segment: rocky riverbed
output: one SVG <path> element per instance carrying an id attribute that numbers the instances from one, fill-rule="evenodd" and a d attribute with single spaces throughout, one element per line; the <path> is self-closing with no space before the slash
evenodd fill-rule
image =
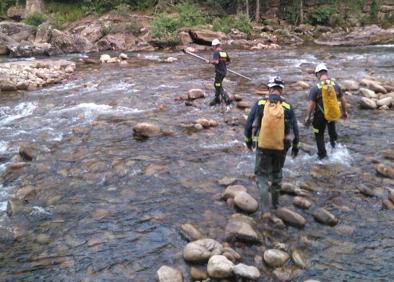
<path id="1" fill-rule="evenodd" d="M 159 280 L 183 281 L 222 281 L 239 278 L 261 281 L 281 280 L 356 281 L 386 280 L 393 275 L 392 189 L 393 185 L 393 109 L 371 111 L 359 108 L 364 89 L 375 92 L 376 103 L 393 90 L 393 46 L 376 47 L 268 50 L 262 51 L 231 51 L 233 69 L 255 79 L 250 83 L 229 75 L 224 82 L 225 88 L 237 102 L 231 109 L 207 106 L 213 95 L 212 68 L 181 53 L 127 53 L 122 61 L 117 53 L 110 54 L 115 63 L 85 64 L 76 57 L 67 58 L 77 62 L 78 66 L 68 81 L 31 91 L 12 91 L 0 96 L 0 130 L 1 212 L 0 247 L 1 253 L 0 280 L 82 280 L 86 281 L 111 280 L 153 281 L 156 276 Z M 256 208 L 258 196 L 253 177 L 254 155 L 246 150 L 242 142 L 243 125 L 250 105 L 266 91 L 257 85 L 273 74 L 279 74 L 285 79 L 287 98 L 293 105 L 300 121 L 306 105 L 307 89 L 314 84 L 313 65 L 321 60 L 327 63 L 333 76 L 346 88 L 351 109 L 349 120 L 338 124 L 340 138 L 338 148 L 329 152 L 330 158 L 323 162 L 317 161 L 312 133 L 301 125 L 302 151 L 296 160 L 287 159 L 285 166 L 285 181 L 277 214 L 260 214 Z M 90 59 L 100 62 L 99 56 Z"/>

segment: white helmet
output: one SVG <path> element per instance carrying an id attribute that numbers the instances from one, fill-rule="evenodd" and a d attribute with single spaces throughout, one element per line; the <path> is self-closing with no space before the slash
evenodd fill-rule
<path id="1" fill-rule="evenodd" d="M 218 39 L 214 39 L 212 42 L 212 46 L 222 45 L 221 44 L 221 43 Z"/>
<path id="2" fill-rule="evenodd" d="M 327 66 L 323 63 L 321 63 L 317 65 L 315 69 L 315 73 L 317 73 L 324 70 L 327 71 L 328 71 L 328 70 Z"/>
<path id="3" fill-rule="evenodd" d="M 270 78 L 268 83 L 267 85 L 269 88 L 278 87 L 282 88 L 283 90 L 284 86 L 284 82 L 279 76 L 275 76 L 275 77 Z"/>

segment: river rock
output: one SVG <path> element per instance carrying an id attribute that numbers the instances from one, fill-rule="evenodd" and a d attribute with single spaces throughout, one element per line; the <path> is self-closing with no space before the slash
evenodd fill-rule
<path id="1" fill-rule="evenodd" d="M 307 268 L 309 264 L 308 263 L 305 257 L 305 255 L 301 250 L 297 249 L 296 249 L 292 251 L 291 255 L 292 259 L 296 265 L 302 268 Z"/>
<path id="2" fill-rule="evenodd" d="M 23 143 L 19 145 L 19 154 L 25 162 L 26 161 L 31 161 L 37 157 L 38 153 L 38 147 L 33 144 Z"/>
<path id="3" fill-rule="evenodd" d="M 310 208 L 312 204 L 309 200 L 304 197 L 302 197 L 298 196 L 294 198 L 293 203 L 294 206 L 304 209 L 308 209 Z"/>
<path id="4" fill-rule="evenodd" d="M 282 208 L 277 211 L 277 216 L 281 219 L 286 223 L 293 226 L 297 227 L 301 227 L 305 226 L 306 222 L 305 218 L 299 214 L 293 211 L 286 208 Z"/>
<path id="5" fill-rule="evenodd" d="M 242 110 L 250 108 L 251 106 L 250 102 L 244 101 L 240 101 L 236 103 L 237 108 Z"/>
<path id="6" fill-rule="evenodd" d="M 394 203 L 392 202 L 388 199 L 384 199 L 382 202 L 382 207 L 386 209 L 393 210 L 394 210 Z"/>
<path id="7" fill-rule="evenodd" d="M 195 267 L 191 267 L 191 276 L 194 282 L 195 281 L 202 281 L 208 279 L 208 273 L 200 270 L 199 269 Z"/>
<path id="8" fill-rule="evenodd" d="M 345 91 L 355 91 L 359 89 L 359 83 L 357 81 L 353 80 L 344 80 L 340 82 L 341 88 Z"/>
<path id="9" fill-rule="evenodd" d="M 381 99 L 377 101 L 377 106 L 381 107 L 384 106 L 390 107 L 393 103 L 394 99 L 391 97 L 388 97 Z"/>
<path id="10" fill-rule="evenodd" d="M 209 276 L 213 278 L 221 279 L 226 278 L 233 276 L 233 272 L 234 264 L 224 256 L 220 255 L 214 255 L 209 259 L 207 268 Z"/>
<path id="11" fill-rule="evenodd" d="M 367 98 L 371 99 L 378 98 L 378 95 L 372 90 L 365 88 L 360 88 L 359 90 L 359 94 Z"/>
<path id="12" fill-rule="evenodd" d="M 210 119 L 201 118 L 199 120 L 198 118 L 195 122 L 195 124 L 199 124 L 204 128 L 206 129 L 210 127 L 211 125 L 210 121 L 208 120 Z"/>
<path id="13" fill-rule="evenodd" d="M 394 203 L 394 190 L 392 189 L 389 190 L 388 199 Z"/>
<path id="14" fill-rule="evenodd" d="M 118 58 L 119 56 L 119 59 L 123 60 L 127 60 L 128 59 L 128 55 L 124 53 L 120 53 L 122 54 L 119 54 Z"/>
<path id="15" fill-rule="evenodd" d="M 184 249 L 183 252 L 183 256 L 186 261 L 191 262 L 204 262 L 214 255 L 217 255 L 222 254 L 223 250 L 223 246 L 218 242 L 212 239 L 201 239 L 187 244 Z"/>
<path id="16" fill-rule="evenodd" d="M 222 194 L 221 197 L 223 200 L 227 200 L 229 198 L 235 198 L 236 194 L 242 192 L 247 192 L 247 188 L 242 185 L 229 185 Z"/>
<path id="17" fill-rule="evenodd" d="M 231 241 L 238 240 L 253 243 L 260 243 L 261 241 L 257 233 L 252 226 L 254 223 L 253 218 L 239 214 L 232 215 L 227 224 L 225 230 L 225 237 L 227 241 Z"/>
<path id="18" fill-rule="evenodd" d="M 235 266 L 233 269 L 234 274 L 238 276 L 239 277 L 251 280 L 258 280 L 258 279 L 261 275 L 258 269 L 254 266 L 249 266 L 241 263 L 236 265 Z"/>
<path id="19" fill-rule="evenodd" d="M 7 202 L 7 207 L 6 212 L 9 217 L 10 217 L 16 214 L 23 209 L 24 205 L 24 201 L 20 199 L 14 198 L 10 198 Z"/>
<path id="20" fill-rule="evenodd" d="M 48 43 L 36 43 L 26 42 L 26 41 L 19 44 L 17 44 L 9 45 L 9 52 L 12 57 L 27 57 L 42 56 L 46 56 L 50 54 L 52 49 L 52 45 Z"/>
<path id="21" fill-rule="evenodd" d="M 309 89 L 310 87 L 309 83 L 308 83 L 304 81 L 299 81 L 297 82 L 296 82 L 294 86 L 297 87 L 301 88 L 302 89 Z"/>
<path id="22" fill-rule="evenodd" d="M 0 33 L 0 55 L 7 55 L 9 54 L 9 50 L 8 46 L 17 45 L 17 43 L 15 40 L 8 36 L 2 33 Z"/>
<path id="23" fill-rule="evenodd" d="M 33 27 L 27 24 L 10 21 L 3 21 L 1 22 L 0 23 L 0 33 L 1 33 L 8 36 L 17 42 L 26 41 L 33 35 Z"/>
<path id="24" fill-rule="evenodd" d="M 319 208 L 314 211 L 313 215 L 316 221 L 320 222 L 320 223 L 332 226 L 336 225 L 338 223 L 338 219 L 332 214 L 330 212 L 323 208 Z"/>
<path id="25" fill-rule="evenodd" d="M 366 196 L 371 197 L 375 196 L 375 194 L 373 190 L 362 184 L 360 184 L 357 188 L 361 194 L 362 194 Z"/>
<path id="26" fill-rule="evenodd" d="M 189 241 L 195 241 L 201 239 L 202 239 L 205 237 L 199 229 L 193 225 L 189 223 L 186 223 L 181 225 L 181 232 L 184 237 Z"/>
<path id="27" fill-rule="evenodd" d="M 237 179 L 236 178 L 228 177 L 227 176 L 219 180 L 219 182 L 218 182 L 220 185 L 227 186 L 231 185 L 235 183 Z"/>
<path id="28" fill-rule="evenodd" d="M 291 267 L 286 267 L 276 268 L 273 272 L 274 277 L 279 281 L 282 282 L 296 281 L 295 280 L 300 273 L 299 269 L 295 266 L 289 266 Z"/>
<path id="29" fill-rule="evenodd" d="M 3 243 L 5 245 L 9 245 L 13 243 L 16 239 L 16 237 L 14 233 L 10 230 L 1 226 L 0 227 L 0 247 Z M 1 251 L 1 247 L 0 249 Z"/>
<path id="30" fill-rule="evenodd" d="M 160 135 L 161 131 L 160 127 L 150 123 L 145 122 L 141 123 L 136 124 L 133 129 L 135 135 L 139 137 L 152 137 Z"/>
<path id="31" fill-rule="evenodd" d="M 377 109 L 377 105 L 375 101 L 371 99 L 364 97 L 362 97 L 360 101 L 360 107 L 363 109 Z"/>
<path id="32" fill-rule="evenodd" d="M 381 175 L 387 177 L 394 179 L 394 168 L 388 167 L 383 164 L 378 164 L 376 167 L 377 172 Z"/>
<path id="33" fill-rule="evenodd" d="M 205 94 L 203 90 L 199 89 L 190 89 L 188 93 L 188 99 L 192 100 L 201 99 L 199 98 L 204 98 L 205 96 Z"/>
<path id="34" fill-rule="evenodd" d="M 275 249 L 269 249 L 264 252 L 264 260 L 269 266 L 274 267 L 279 267 L 286 263 L 290 257 L 287 253 L 281 250 Z"/>
<path id="35" fill-rule="evenodd" d="M 235 262 L 241 259 L 241 258 L 240 254 L 235 251 L 235 250 L 228 246 L 225 246 L 226 243 L 225 242 L 223 251 L 222 255 L 223 255 L 229 259 L 230 261 Z"/>
<path id="36" fill-rule="evenodd" d="M 157 271 L 156 276 L 156 280 L 159 282 L 183 282 L 183 277 L 181 272 L 176 269 L 172 268 L 168 266 L 163 266 Z"/>
<path id="37" fill-rule="evenodd" d="M 234 201 L 235 205 L 242 210 L 246 212 L 252 213 L 256 211 L 258 208 L 258 202 L 250 195 L 246 192 L 239 192 L 235 194 Z"/>
<path id="38" fill-rule="evenodd" d="M 377 93 L 381 93 L 386 94 L 387 92 L 387 90 L 381 85 L 377 82 L 372 80 L 367 79 L 363 79 L 360 81 L 360 85 L 363 86 L 367 87 L 368 89 L 372 90 Z"/>
<path id="39" fill-rule="evenodd" d="M 51 55 L 66 53 L 85 53 L 99 50 L 86 38 L 79 34 L 72 34 L 68 32 L 55 29 L 51 30 L 50 40 L 49 42 L 53 47 Z"/>
<path id="40" fill-rule="evenodd" d="M 100 57 L 100 62 L 103 63 L 107 63 L 111 60 L 111 56 L 107 54 L 102 54 Z"/>

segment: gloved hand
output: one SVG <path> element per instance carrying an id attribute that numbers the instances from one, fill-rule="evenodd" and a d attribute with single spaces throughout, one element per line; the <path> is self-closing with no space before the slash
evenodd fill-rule
<path id="1" fill-rule="evenodd" d="M 295 146 L 293 145 L 291 153 L 292 158 L 296 158 L 299 152 L 299 150 L 298 146 Z"/>
<path id="2" fill-rule="evenodd" d="M 246 142 L 246 145 L 248 149 L 252 151 L 253 149 L 253 142 L 254 141 L 250 140 Z"/>
<path id="3" fill-rule="evenodd" d="M 342 115 L 342 119 L 346 120 L 348 117 L 348 113 L 347 112 L 343 112 Z"/>
<path id="4" fill-rule="evenodd" d="M 304 121 L 304 125 L 305 127 L 309 127 L 311 124 L 311 118 L 310 117 L 306 117 Z"/>

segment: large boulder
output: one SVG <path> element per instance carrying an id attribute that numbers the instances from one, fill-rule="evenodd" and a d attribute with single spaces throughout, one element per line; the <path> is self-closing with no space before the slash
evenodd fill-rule
<path id="1" fill-rule="evenodd" d="M 320 38 L 314 41 L 317 44 L 322 45 L 337 46 L 341 45 L 356 46 L 360 45 L 381 44 L 386 44 L 394 42 L 394 28 L 387 29 L 383 29 L 376 25 L 372 25 L 367 27 L 357 28 L 350 33 L 342 32 L 336 33 L 332 33 L 328 32 L 323 34 Z"/>
<path id="2" fill-rule="evenodd" d="M 332 214 L 330 212 L 323 208 L 319 208 L 314 211 L 313 215 L 316 221 L 320 222 L 320 223 L 332 226 L 336 225 L 338 223 L 338 219 Z"/>
<path id="3" fill-rule="evenodd" d="M 34 41 L 36 43 L 47 43 L 50 39 L 51 34 L 52 26 L 49 22 L 45 22 L 38 26 L 37 29 Z"/>
<path id="4" fill-rule="evenodd" d="M 192 28 L 188 30 L 188 31 L 194 43 L 206 45 L 210 45 L 211 43 L 214 39 L 218 39 L 222 41 L 226 40 L 227 38 L 226 34 L 222 32 L 215 32 L 210 30 L 198 28 Z"/>
<path id="5" fill-rule="evenodd" d="M 51 34 L 49 43 L 53 46 L 53 54 L 70 53 L 81 53 L 85 52 L 97 51 L 97 49 L 89 40 L 82 36 L 78 34 L 74 35 L 68 32 L 64 32 L 56 29 L 51 30 Z"/>
<path id="6" fill-rule="evenodd" d="M 233 241 L 238 240 L 247 242 L 252 243 L 260 243 L 261 241 L 258 234 L 252 226 L 254 222 L 252 218 L 239 214 L 235 214 L 231 216 L 225 230 L 225 236 L 227 241 Z"/>
<path id="7" fill-rule="evenodd" d="M 264 252 L 264 260 L 269 266 L 274 267 L 279 267 L 286 263 L 290 257 L 287 253 L 281 250 L 277 249 L 269 249 Z"/>
<path id="8" fill-rule="evenodd" d="M 223 246 L 218 242 L 212 239 L 203 239 L 192 242 L 187 244 L 184 249 L 183 252 L 183 256 L 186 261 L 191 262 L 206 262 L 211 256 L 216 255 L 222 254 L 223 250 Z"/>
<path id="9" fill-rule="evenodd" d="M 4 22 L 0 22 L 0 33 L 4 34 L 10 37 L 14 40 L 18 42 L 20 42 L 24 40 L 28 40 L 29 38 L 33 36 L 33 27 L 29 25 L 22 23 L 3 21 Z"/>
<path id="10" fill-rule="evenodd" d="M 249 266 L 241 263 L 236 265 L 235 266 L 233 269 L 234 274 L 239 277 L 251 280 L 258 280 L 261 275 L 259 270 L 254 266 Z"/>
<path id="11" fill-rule="evenodd" d="M 236 193 L 234 198 L 234 202 L 237 207 L 243 211 L 250 213 L 251 213 L 255 212 L 258 208 L 258 203 L 251 195 L 246 192 L 238 192 L 240 193 Z"/>
<path id="12" fill-rule="evenodd" d="M 134 126 L 133 131 L 134 131 L 134 135 L 138 137 L 144 137 L 144 138 L 148 137 L 152 137 L 160 135 L 161 131 L 160 127 L 156 125 L 150 123 L 144 122 L 140 123 L 138 123 L 138 124 Z"/>
<path id="13" fill-rule="evenodd" d="M 96 45 L 100 51 L 112 50 L 123 51 L 128 50 L 132 50 L 132 47 L 137 43 L 136 39 L 133 35 L 120 33 L 115 33 L 117 34 L 109 34 L 105 36 L 98 41 L 97 40 Z"/>
<path id="14" fill-rule="evenodd" d="M 163 266 L 157 271 L 156 276 L 156 278 L 157 282 L 183 282 L 183 278 L 182 274 L 179 270 L 172 268 L 168 266 Z"/>
<path id="15" fill-rule="evenodd" d="M 214 255 L 209 259 L 207 268 L 209 276 L 213 278 L 221 279 L 226 278 L 233 276 L 233 272 L 234 264 L 224 256 L 220 255 Z"/>
<path id="16" fill-rule="evenodd" d="M 11 56 L 16 57 L 27 57 L 42 56 L 46 56 L 50 54 L 52 49 L 52 48 L 51 44 L 47 43 L 33 43 L 25 41 L 25 42 L 18 44 L 14 44 L 9 46 L 9 51 Z"/>
<path id="17" fill-rule="evenodd" d="M 79 22 L 78 22 L 76 26 L 71 26 L 68 30 L 70 33 L 75 34 L 79 34 L 83 36 L 93 43 L 98 41 L 99 40 L 104 36 L 103 31 L 103 25 L 94 19 L 93 19 L 88 18 Z"/>
<path id="18" fill-rule="evenodd" d="M 377 109 L 377 105 L 375 101 L 371 99 L 364 97 L 363 96 L 360 100 L 360 107 L 363 109 Z"/>
<path id="19" fill-rule="evenodd" d="M 306 222 L 305 218 L 299 214 L 293 211 L 286 208 L 282 208 L 277 211 L 277 216 L 281 219 L 286 223 L 293 226 L 297 227 L 301 227 L 305 226 Z"/>
<path id="20" fill-rule="evenodd" d="M 17 45 L 17 42 L 9 36 L 3 33 L 0 33 L 0 55 L 8 55 L 9 53 L 9 46 L 16 45 Z"/>

